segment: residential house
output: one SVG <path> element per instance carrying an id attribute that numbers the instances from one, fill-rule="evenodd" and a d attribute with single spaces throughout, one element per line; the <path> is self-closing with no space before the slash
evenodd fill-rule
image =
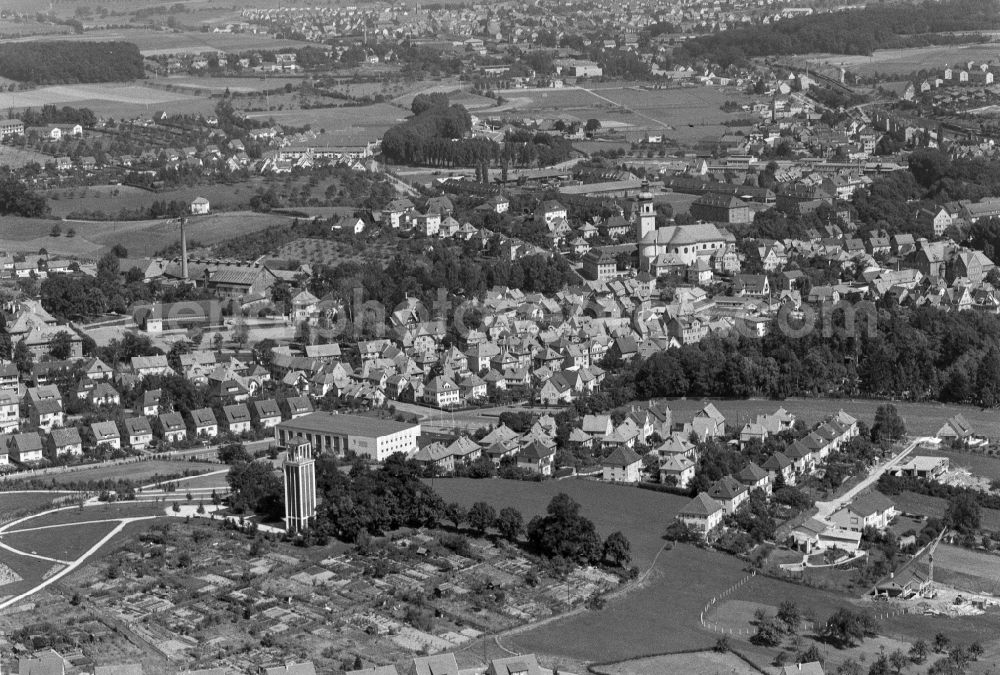
<path id="1" fill-rule="evenodd" d="M 712 498 L 706 492 L 701 492 L 687 503 L 678 513 L 677 519 L 688 527 L 699 532 L 704 537 L 721 524 L 725 513 L 725 509 L 722 504 Z"/>
<path id="2" fill-rule="evenodd" d="M 553 472 L 555 453 L 555 447 L 548 447 L 535 440 L 523 448 L 517 453 L 516 460 L 517 467 L 531 472 L 540 474 L 544 476 L 550 476 Z"/>
<path id="3" fill-rule="evenodd" d="M 31 425 L 45 431 L 50 431 L 55 427 L 60 427 L 64 425 L 64 416 L 61 398 L 47 398 L 39 400 L 29 400 L 28 410 Z"/>
<path id="4" fill-rule="evenodd" d="M 689 458 L 683 455 L 668 455 L 660 462 L 659 471 L 660 482 L 666 485 L 670 485 L 685 489 L 694 478 L 696 467 L 695 462 Z"/>
<path id="5" fill-rule="evenodd" d="M 845 507 L 834 513 L 830 518 L 830 522 L 843 529 L 856 532 L 861 532 L 866 528 L 870 527 L 880 531 L 886 529 L 897 513 L 894 503 L 882 493 L 875 491 L 871 491 L 853 500 Z"/>
<path id="6" fill-rule="evenodd" d="M 275 426 L 282 421 L 282 416 L 281 411 L 276 401 L 271 398 L 266 400 L 257 400 L 253 401 L 251 411 L 253 420 L 258 429 L 267 429 Z"/>
<path id="7" fill-rule="evenodd" d="M 709 497 L 719 502 L 724 508 L 726 515 L 732 515 L 749 499 L 749 491 L 746 485 L 727 475 L 715 482 L 709 489 L 707 493 Z"/>
<path id="8" fill-rule="evenodd" d="M 143 416 L 141 417 L 128 418 L 124 420 L 124 424 L 129 446 L 134 450 L 142 451 L 146 449 L 152 444 L 153 438 L 153 434 L 151 426 L 148 419 Z"/>
<path id="9" fill-rule="evenodd" d="M 121 437 L 117 425 L 114 421 L 104 421 L 91 423 L 91 436 L 96 447 L 105 444 L 116 450 L 121 450 Z"/>
<path id="10" fill-rule="evenodd" d="M 162 413 L 158 418 L 160 430 L 160 433 L 165 443 L 175 443 L 184 441 L 187 437 L 187 429 L 181 414 L 177 412 Z"/>
<path id="11" fill-rule="evenodd" d="M 77 427 L 67 427 L 52 430 L 47 438 L 46 451 L 47 456 L 52 459 L 62 456 L 69 455 L 78 456 L 82 454 L 82 441 Z"/>
<path id="12" fill-rule="evenodd" d="M 218 423 L 214 414 L 211 408 L 201 408 L 190 411 L 191 423 L 193 431 L 193 435 L 198 437 L 215 438 L 218 434 Z"/>
<path id="13" fill-rule="evenodd" d="M 314 412 L 314 408 L 309 398 L 305 396 L 300 396 L 296 397 L 289 397 L 283 400 L 283 412 L 288 419 L 295 419 Z"/>
<path id="14" fill-rule="evenodd" d="M 13 434 L 10 438 L 7 450 L 10 461 L 22 463 L 36 462 L 42 460 L 44 451 L 43 446 L 42 439 L 39 433 L 32 431 L 32 432 Z"/>
<path id="15" fill-rule="evenodd" d="M 642 457 L 629 447 L 619 446 L 602 461 L 603 479 L 610 482 L 635 483 L 640 482 L 643 465 Z"/>
<path id="16" fill-rule="evenodd" d="M 19 407 L 19 402 L 16 393 L 10 391 L 0 390 L 0 434 L 7 434 L 17 430 L 20 424 Z"/>

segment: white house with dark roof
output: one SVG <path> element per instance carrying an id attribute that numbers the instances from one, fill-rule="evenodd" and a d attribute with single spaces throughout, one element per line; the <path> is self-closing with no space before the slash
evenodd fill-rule
<path id="1" fill-rule="evenodd" d="M 749 498 L 749 491 L 746 485 L 727 475 L 715 482 L 709 489 L 707 493 L 710 497 L 719 502 L 724 508 L 726 515 L 733 515 Z"/>
<path id="2" fill-rule="evenodd" d="M 190 411 L 191 421 L 195 436 L 214 438 L 218 435 L 218 423 L 214 414 L 211 408 L 203 408 Z"/>
<path id="3" fill-rule="evenodd" d="M 121 448 L 121 437 L 117 425 L 114 421 L 104 421 L 91 423 L 91 434 L 95 446 L 106 444 L 117 450 Z"/>
<path id="4" fill-rule="evenodd" d="M 602 462 L 602 476 L 605 481 L 628 483 L 636 483 L 640 480 L 643 466 L 642 457 L 629 447 L 619 446 L 608 455 Z"/>
<path id="5" fill-rule="evenodd" d="M 160 415 L 158 419 L 161 434 L 165 443 L 174 443 L 186 440 L 187 434 L 187 428 L 180 413 L 176 412 L 168 412 Z"/>
<path id="6" fill-rule="evenodd" d="M 705 492 L 701 492 L 684 506 L 678 513 L 677 519 L 688 527 L 698 531 L 704 536 L 720 525 L 725 514 L 725 509 L 722 504 L 712 498 Z"/>
<path id="7" fill-rule="evenodd" d="M 129 446 L 135 450 L 144 450 L 151 445 L 153 438 L 152 429 L 148 419 L 144 416 L 124 419 L 124 424 Z"/>
<path id="8" fill-rule="evenodd" d="M 833 524 L 848 531 L 861 532 L 868 526 L 878 530 L 886 529 L 897 513 L 895 505 L 886 495 L 876 491 L 871 491 L 854 499 L 845 507 L 830 516 L 829 521 Z"/>

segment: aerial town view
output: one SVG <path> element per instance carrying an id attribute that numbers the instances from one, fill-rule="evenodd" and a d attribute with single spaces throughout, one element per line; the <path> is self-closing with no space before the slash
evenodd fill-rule
<path id="1" fill-rule="evenodd" d="M 411 0 L 248 0 L 0 0 L 0 673 L 31 675 L 1000 675 L 1000 79 L 1000 3 L 996 0 Z"/>

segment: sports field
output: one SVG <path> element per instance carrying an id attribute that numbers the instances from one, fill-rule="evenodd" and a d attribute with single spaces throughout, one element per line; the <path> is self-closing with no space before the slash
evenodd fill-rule
<path id="1" fill-rule="evenodd" d="M 45 480 L 57 484 L 70 483 L 76 481 L 92 481 L 127 479 L 137 482 L 147 481 L 154 476 L 180 475 L 187 471 L 194 473 L 202 473 L 219 469 L 220 465 L 212 463 L 158 460 L 103 466 L 60 473 L 45 476 Z"/>

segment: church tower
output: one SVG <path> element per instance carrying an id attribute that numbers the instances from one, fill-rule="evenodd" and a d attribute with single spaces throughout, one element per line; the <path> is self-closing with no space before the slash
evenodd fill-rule
<path id="1" fill-rule="evenodd" d="M 636 236 L 638 252 L 639 270 L 648 271 L 650 260 L 644 259 L 643 250 L 643 241 L 646 236 L 656 231 L 656 224 L 652 193 L 649 186 L 648 181 L 644 181 L 638 195 L 639 215 L 636 227 Z"/>
<path id="2" fill-rule="evenodd" d="M 286 531 L 290 533 L 300 532 L 308 528 L 315 515 L 316 505 L 315 461 L 312 454 L 311 444 L 301 436 L 297 436 L 289 441 L 286 458 L 283 465 L 285 513 Z"/>

